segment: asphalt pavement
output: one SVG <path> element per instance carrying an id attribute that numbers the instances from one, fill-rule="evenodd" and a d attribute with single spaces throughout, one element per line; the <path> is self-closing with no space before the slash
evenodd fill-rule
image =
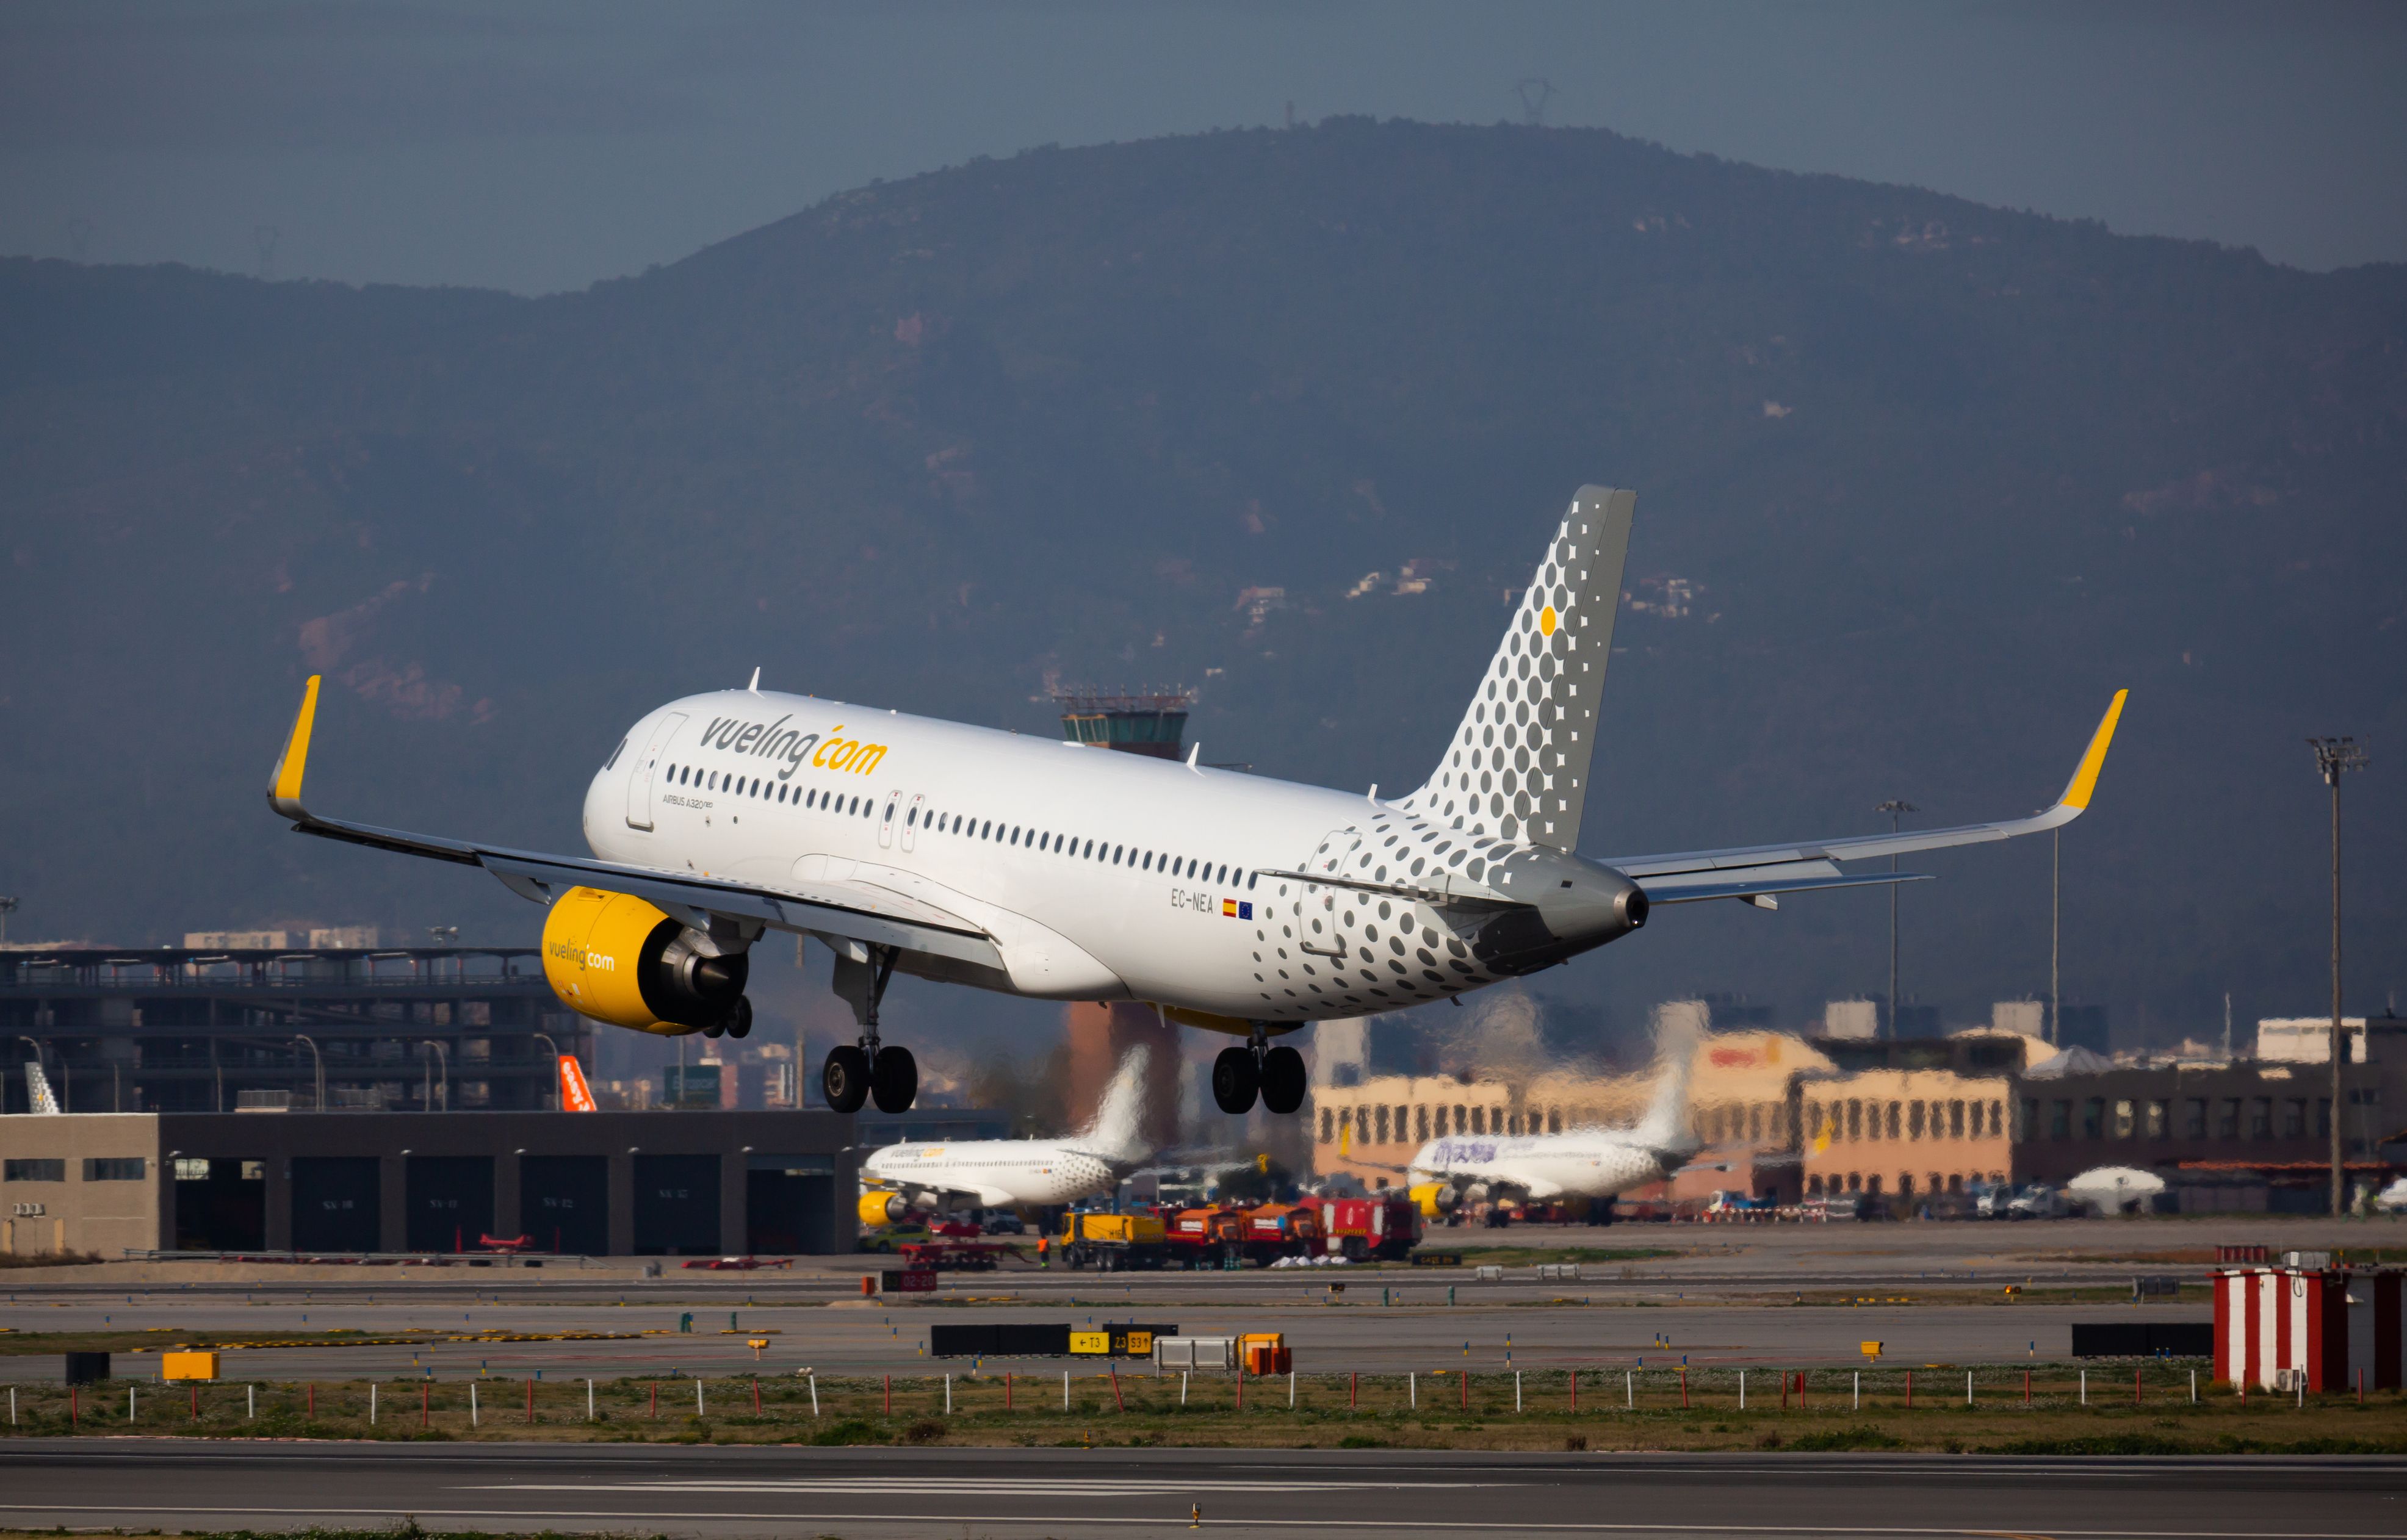
<path id="1" fill-rule="evenodd" d="M 1588 1533 L 1630 1536 L 2000 1535 L 2110 1537 L 2407 1536 L 2407 1461 L 2356 1458 L 2009 1459 L 1985 1456 L 1506 1454 L 1313 1450 L 951 1449 L 236 1445 L 164 1440 L 31 1440 L 0 1445 L 0 1523 L 9 1528 L 251 1529 L 392 1525 L 412 1517 L 429 1529 L 611 1531 L 690 1536 L 1175 1535 L 1213 1530 L 1264 1537 L 1360 1533 L 1402 1536 Z"/>

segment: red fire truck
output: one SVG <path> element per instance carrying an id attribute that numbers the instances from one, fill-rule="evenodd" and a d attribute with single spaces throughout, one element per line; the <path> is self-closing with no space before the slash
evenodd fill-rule
<path id="1" fill-rule="evenodd" d="M 1407 1256 L 1421 1236 L 1421 1218 L 1417 1205 L 1403 1192 L 1359 1198 L 1305 1197 L 1302 1204 L 1314 1209 L 1329 1250 L 1356 1262 L 1373 1259 L 1400 1260 Z"/>

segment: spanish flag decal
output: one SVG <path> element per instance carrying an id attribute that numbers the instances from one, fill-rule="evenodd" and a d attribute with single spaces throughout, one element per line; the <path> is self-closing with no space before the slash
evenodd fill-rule
<path id="1" fill-rule="evenodd" d="M 1237 917 L 1237 901 L 1232 898 L 1223 899 L 1222 911 L 1223 917 Z"/>

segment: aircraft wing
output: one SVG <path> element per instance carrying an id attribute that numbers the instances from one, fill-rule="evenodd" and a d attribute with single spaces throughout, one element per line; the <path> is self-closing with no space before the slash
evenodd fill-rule
<path id="1" fill-rule="evenodd" d="M 2062 794 L 2053 806 L 2030 817 L 1944 828 L 1707 851 L 1608 858 L 1604 863 L 1639 883 L 1652 904 L 1674 903 L 1722 897 L 1765 897 L 1789 891 L 1921 880 L 1926 874 L 1881 872 L 1846 873 L 1838 863 L 2002 840 L 2055 829 L 2070 823 L 2087 808 L 2129 691 L 2117 690 Z"/>
<path id="2" fill-rule="evenodd" d="M 318 816 L 301 803 L 302 784 L 320 681 L 313 674 L 271 778 L 268 803 L 299 832 L 378 849 L 485 869 L 520 896 L 546 904 L 572 886 L 586 886 L 639 897 L 687 925 L 707 932 L 716 917 L 756 934 L 764 927 L 828 935 L 876 945 L 950 957 L 1000 969 L 1004 964 L 994 942 L 980 926 L 929 904 L 869 884 L 829 880 L 770 886 L 567 855 L 522 851 L 445 837 L 421 835 Z"/>

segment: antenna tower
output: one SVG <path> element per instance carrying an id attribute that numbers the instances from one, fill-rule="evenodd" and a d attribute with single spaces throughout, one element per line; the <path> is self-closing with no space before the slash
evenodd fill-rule
<path id="1" fill-rule="evenodd" d="M 1546 107 L 1556 90 L 1545 78 L 1529 78 L 1517 81 L 1516 89 L 1522 105 L 1525 125 L 1535 127 L 1545 127 Z"/>

